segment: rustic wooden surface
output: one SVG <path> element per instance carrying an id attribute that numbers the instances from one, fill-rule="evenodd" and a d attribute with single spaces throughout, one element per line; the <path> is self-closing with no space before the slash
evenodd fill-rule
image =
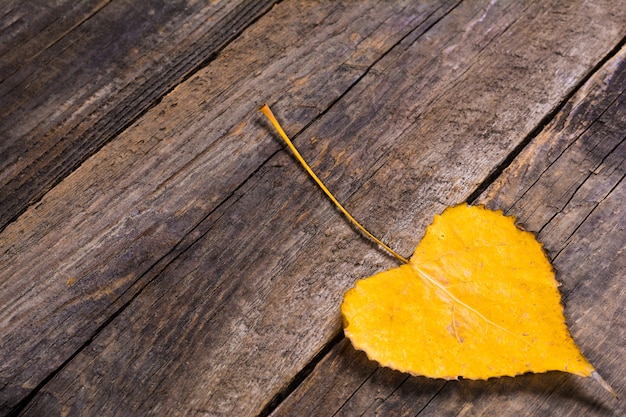
<path id="1" fill-rule="evenodd" d="M 3 31 L 0 35 L 0 93 L 3 102 L 0 110 L 0 131 L 2 135 L 0 169 L 0 230 L 76 168 L 89 156 L 114 137 L 183 80 L 213 56 L 249 24 L 269 8 L 271 1 L 191 2 L 186 0 L 130 1 L 93 0 L 89 1 L 39 1 L 30 2 L 10 1 L 0 5 Z"/>
<path id="2" fill-rule="evenodd" d="M 356 217 L 405 256 L 410 254 L 433 215 L 447 206 L 467 200 L 506 210 L 541 238 L 559 274 L 570 329 L 583 352 L 622 396 L 626 331 L 623 280 L 625 237 L 626 106 L 623 95 L 626 84 L 626 1 L 596 1 L 592 6 L 581 1 L 525 2 L 512 1 L 336 2 L 204 2 L 182 1 L 145 4 L 134 1 L 8 2 L 0 6 L 0 205 L 0 415 L 484 415 L 624 415 L 626 409 L 589 380 L 557 373 L 484 381 L 445 381 L 417 378 L 377 367 L 342 338 L 338 307 L 343 293 L 358 279 L 396 264 L 393 260 L 359 235 L 324 198 L 290 156 L 256 108 L 267 101 L 316 171 Z"/>

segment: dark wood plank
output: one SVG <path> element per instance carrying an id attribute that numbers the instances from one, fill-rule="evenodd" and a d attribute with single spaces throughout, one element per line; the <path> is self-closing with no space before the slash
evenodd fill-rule
<path id="1" fill-rule="evenodd" d="M 57 42 L 73 29 L 81 25 L 108 4 L 112 0 L 90 1 L 73 1 L 67 0 L 47 1 L 30 1 L 26 2 L 13 0 L 0 3 L 0 55 L 2 59 L 0 63 L 0 82 L 4 80 L 24 66 L 48 48 Z"/>
<path id="2" fill-rule="evenodd" d="M 256 415 L 339 330 L 338 306 L 342 294 L 357 279 L 394 263 L 358 236 L 322 198 L 287 154 L 279 152 L 186 236 L 187 251 L 154 267 L 149 285 L 97 337 L 44 386 L 23 414 L 36 415 L 44 410 L 62 409 L 71 415 L 132 415 L 161 414 Z M 424 34 L 413 32 L 382 57 L 340 100 L 297 137 L 299 145 L 328 184 L 363 222 L 408 255 L 416 243 L 421 229 L 443 205 L 464 200 L 581 81 L 590 70 L 624 37 L 624 16 L 615 11 L 614 2 L 598 3 L 590 10 L 585 3 L 569 2 L 558 3 L 462 3 Z M 216 183 L 227 175 L 237 175 L 236 165 L 269 147 L 266 125 L 250 106 L 240 109 L 227 102 L 221 112 L 208 108 L 205 115 L 185 119 L 205 141 L 208 135 L 201 129 L 203 117 L 214 119 L 219 133 L 234 131 L 205 152 L 196 151 L 197 142 L 170 145 L 181 136 L 164 134 L 167 145 L 151 151 L 170 164 L 186 151 L 193 155 L 169 177 L 164 172 L 150 173 L 150 181 L 164 181 L 159 198 L 144 198 L 137 214 L 162 211 L 171 215 L 148 215 L 141 220 L 150 225 L 138 245 L 127 232 L 137 224 L 131 213 L 118 215 L 120 226 L 105 230 L 139 251 L 156 246 L 155 241 L 176 240 L 181 223 L 190 224 L 187 212 L 208 212 L 207 202 L 220 196 Z M 267 36 L 268 28 L 288 24 L 327 40 L 330 33 L 350 33 L 368 21 L 355 22 L 354 29 L 322 34 L 304 26 L 307 16 L 328 11 L 320 4 L 305 11 L 303 5 L 285 1 L 250 30 L 251 39 L 265 32 L 264 41 L 252 45 L 281 45 L 294 34 L 289 30 Z M 176 91 L 178 108 L 206 93 L 209 75 L 233 70 L 217 61 Z M 228 98 L 245 90 L 312 82 L 308 76 L 291 77 L 270 61 L 268 69 L 277 76 L 230 88 Z M 302 127 L 320 112 L 282 111 L 294 103 L 275 95 L 278 113 Z M 80 184 L 81 173 L 102 180 L 102 173 L 85 165 L 53 191 L 63 195 L 63 187 Z M 139 130 L 173 120 L 172 113 L 152 123 L 147 116 L 123 138 L 150 138 Z M 96 278 L 85 274 L 70 287 L 73 294 L 92 295 Z M 365 13 L 346 8 L 316 22 L 354 20 Z M 298 44 L 278 56 L 308 58 L 303 71 L 318 63 Z M 113 191 L 128 197 L 150 187 L 114 183 Z M 119 293 L 121 271 L 100 281 L 111 294 Z M 126 176 L 143 174 L 148 155 L 123 171 Z M 135 275 L 138 262 L 125 261 L 123 252 L 113 260 L 126 264 Z M 310 89 L 323 92 L 310 104 L 323 109 L 316 101 L 329 91 L 313 82 Z M 411 20 L 409 9 L 392 14 L 397 21 Z M 118 158 L 132 143 L 116 142 Z M 378 17 L 378 3 L 360 5 Z M 94 157 L 94 164 L 115 148 L 111 145 Z M 112 262 L 106 258 L 93 266 L 105 271 Z M 154 111 L 169 111 L 170 98 Z M 60 343 L 68 340 L 63 335 L 48 334 Z M 105 245 L 97 245 L 95 253 L 103 255 Z M 54 297 L 64 297 L 59 288 L 53 288 Z M 101 199 L 111 206 L 111 196 Z"/>
<path id="3" fill-rule="evenodd" d="M 560 281 L 568 319 L 574 337 L 590 360 L 623 396 L 623 384 L 626 329 L 626 295 L 621 284 L 621 274 L 625 266 L 624 257 L 626 214 L 623 208 L 626 201 L 626 102 L 624 98 L 626 87 L 626 49 L 622 49 L 617 56 L 607 63 L 564 107 L 556 117 L 513 162 L 477 201 L 493 209 L 506 209 L 528 229 L 536 232 L 553 260 Z M 318 365 L 291 396 L 279 406 L 271 416 L 309 415 L 313 416 L 374 415 L 414 416 L 479 415 L 564 415 L 579 416 L 622 415 L 626 413 L 625 404 L 614 400 L 591 380 L 558 373 L 531 375 L 487 381 L 446 381 L 412 377 L 387 369 L 379 368 L 362 353 L 354 350 L 344 338 Z"/>
<path id="4" fill-rule="evenodd" d="M 192 72 L 213 58 L 220 49 L 269 8 L 273 1 L 191 2 L 186 0 L 145 2 L 131 0 L 74 2 L 62 1 L 11 2 L 0 6 L 1 22 L 5 27 L 0 36 L 4 50 L 0 57 L 0 194 L 0 230 L 71 172 Z"/>
<path id="5" fill-rule="evenodd" d="M 416 4 L 410 1 L 381 4 L 366 1 L 357 6 L 331 3 L 288 2 L 276 8 L 220 54 L 213 63 L 166 96 L 160 104 L 86 162 L 0 234 L 0 357 L 0 400 L 5 414 L 82 346 L 103 325 L 164 267 L 204 233 L 195 228 L 207 215 L 225 203 L 249 176 L 281 146 L 261 123 L 256 109 L 263 100 L 281 103 L 275 107 L 289 117 L 288 129 L 295 132 L 311 121 L 354 84 L 382 56 L 408 33 L 417 38 L 455 4 L 433 1 Z"/>

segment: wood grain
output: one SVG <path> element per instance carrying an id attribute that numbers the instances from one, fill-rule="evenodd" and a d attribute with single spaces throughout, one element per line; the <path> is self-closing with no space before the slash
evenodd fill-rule
<path id="1" fill-rule="evenodd" d="M 453 5 L 435 1 L 420 4 L 404 3 L 383 4 L 365 3 L 355 8 L 340 4 L 290 3 L 277 7 L 219 55 L 213 63 L 166 96 L 159 105 L 147 112 L 139 121 L 89 159 L 0 234 L 0 324 L 0 356 L 7 359 L 0 364 L 0 406 L 5 414 L 77 351 L 148 282 L 205 232 L 195 227 L 218 207 L 227 207 L 232 203 L 225 203 L 279 146 L 260 123 L 256 108 L 262 100 L 274 102 L 285 96 L 276 108 L 290 107 L 288 129 L 297 131 L 336 100 L 384 54 L 410 32 L 418 36 L 440 18 Z M 314 36 L 302 36 L 315 30 Z"/>
<path id="2" fill-rule="evenodd" d="M 336 194 L 359 219 L 405 254 L 412 250 L 423 227 L 443 205 L 464 200 L 510 155 L 624 37 L 623 17 L 610 1 L 590 9 L 583 3 L 463 2 L 449 12 L 390 5 L 361 2 L 358 9 L 330 3 L 284 2 L 273 9 L 205 69 L 182 84 L 115 141 L 98 152 L 2 234 L 23 246 L 11 252 L 25 259 L 5 277 L 26 276 L 27 289 L 3 278 L 2 304 L 12 307 L 1 317 L 27 333 L 3 335 L 2 346 L 18 354 L 1 372 L 12 373 L 10 384 L 38 381 L 33 369 L 54 369 L 125 301 L 132 301 L 40 390 L 22 414 L 37 415 L 45 410 L 74 415 L 257 415 L 339 330 L 338 306 L 342 294 L 357 279 L 394 264 L 353 232 L 284 152 L 268 158 L 279 146 L 267 135 L 267 126 L 254 111 L 251 97 L 267 99 L 292 133 L 314 122 L 298 135 L 297 144 Z M 368 53 L 355 54 L 366 62 L 352 63 L 355 43 L 366 47 Z M 53 239 L 77 231 L 55 248 Z M 53 263 L 54 276 L 41 273 Z M 34 230 L 47 232 L 38 242 Z M 25 357 L 42 359 L 23 363 Z"/>
<path id="3" fill-rule="evenodd" d="M 133 0 L 124 2 L 98 1 L 69 2 L 65 1 L 5 2 L 0 7 L 0 15 L 6 28 L 0 34 L 0 44 L 9 46 L 18 41 L 18 47 L 0 50 L 0 195 L 0 230 L 110 140 L 191 73 L 212 59 L 223 47 L 270 7 L 273 1 L 201 2 L 185 0 L 144 2 Z"/>
<path id="4" fill-rule="evenodd" d="M 535 232 L 552 258 L 561 287 L 570 329 L 585 355 L 619 392 L 623 394 L 624 354 L 626 293 L 620 284 L 624 261 L 626 213 L 623 208 L 626 195 L 626 102 L 623 97 L 626 86 L 626 49 L 623 49 L 570 99 L 556 117 L 523 151 L 476 202 L 515 215 L 524 227 Z M 361 415 L 428 416 L 467 415 L 623 415 L 626 411 L 623 403 L 615 401 L 592 380 L 559 373 L 523 376 L 486 381 L 445 381 L 414 377 L 377 366 L 351 347 L 348 340 L 343 339 L 318 365 L 293 394 L 272 413 L 272 417 L 298 415 L 325 416 Z"/>

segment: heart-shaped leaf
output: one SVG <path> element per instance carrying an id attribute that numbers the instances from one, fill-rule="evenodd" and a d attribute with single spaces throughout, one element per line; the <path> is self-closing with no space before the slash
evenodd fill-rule
<path id="1" fill-rule="evenodd" d="M 541 247 L 533 235 L 517 228 L 513 218 L 484 208 L 463 204 L 445 210 L 428 228 L 422 241 L 407 264 L 357 282 L 355 287 L 346 293 L 341 309 L 344 319 L 345 333 L 356 348 L 365 351 L 370 358 L 385 366 L 415 375 L 449 379 L 460 377 L 472 379 L 486 379 L 490 377 L 557 370 L 588 376 L 595 370 L 579 351 L 567 329 L 553 270 Z"/>

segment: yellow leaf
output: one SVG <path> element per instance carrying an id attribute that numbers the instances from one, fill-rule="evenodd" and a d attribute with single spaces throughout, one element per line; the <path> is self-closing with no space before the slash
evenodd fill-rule
<path id="1" fill-rule="evenodd" d="M 412 374 L 438 378 L 455 379 L 459 377 L 479 379 L 532 372 L 559 370 L 583 376 L 591 376 L 617 399 L 617 394 L 580 353 L 567 329 L 553 270 L 541 247 L 532 234 L 517 229 L 513 218 L 481 207 L 471 207 L 464 204 L 446 209 L 441 216 L 436 216 L 410 261 L 378 239 L 349 214 L 307 164 L 273 115 L 267 104 L 258 109 L 269 119 L 301 165 L 335 205 L 358 229 L 405 265 L 357 282 L 355 287 L 346 293 L 341 307 L 346 335 L 357 349 L 364 350 L 370 358 L 385 366 Z"/>
<path id="2" fill-rule="evenodd" d="M 579 351 L 567 329 L 553 270 L 541 247 L 532 234 L 516 228 L 513 218 L 484 208 L 463 204 L 445 210 L 428 228 L 422 241 L 407 264 L 357 282 L 355 287 L 346 293 L 341 309 L 344 319 L 345 333 L 356 348 L 365 351 L 370 358 L 385 366 L 415 375 L 449 379 L 460 377 L 471 379 L 486 379 L 491 377 L 558 370 L 589 377 L 595 370 Z"/>

